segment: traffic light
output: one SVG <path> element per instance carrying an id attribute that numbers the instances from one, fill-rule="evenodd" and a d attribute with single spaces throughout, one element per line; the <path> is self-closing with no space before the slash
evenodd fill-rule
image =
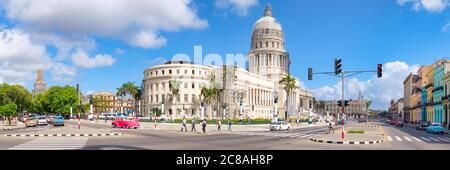
<path id="1" fill-rule="evenodd" d="M 335 59 L 335 74 L 337 75 L 342 73 L 342 59 Z"/>
<path id="2" fill-rule="evenodd" d="M 308 68 L 308 80 L 312 80 L 313 78 L 313 69 L 312 68 Z"/>
<path id="3" fill-rule="evenodd" d="M 341 107 L 342 107 L 342 100 L 338 101 L 338 106 Z"/>
<path id="4" fill-rule="evenodd" d="M 377 67 L 377 74 L 378 78 L 381 78 L 382 76 L 382 64 L 378 64 Z"/>
<path id="5" fill-rule="evenodd" d="M 349 101 L 347 100 L 343 100 L 345 101 L 340 100 L 339 102 L 338 100 L 338 106 L 341 107 L 344 105 L 345 107 L 349 106 Z"/>
<path id="6" fill-rule="evenodd" d="M 349 102 L 350 101 L 346 100 L 344 102 L 345 106 L 344 104 L 345 108 L 347 106 L 349 106 Z"/>

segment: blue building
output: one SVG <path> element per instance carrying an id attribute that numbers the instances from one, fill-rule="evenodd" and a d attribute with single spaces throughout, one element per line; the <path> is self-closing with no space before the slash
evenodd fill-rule
<path id="1" fill-rule="evenodd" d="M 421 120 L 425 122 L 429 121 L 427 119 L 427 110 L 426 106 L 428 102 L 427 99 L 428 99 L 427 95 L 427 91 L 425 87 L 422 87 L 422 91 L 421 89 L 422 95 L 422 104 L 421 108 L 422 112 L 421 111 L 422 115 L 422 119 Z"/>
<path id="2" fill-rule="evenodd" d="M 434 80 L 433 93 L 434 111 L 433 122 L 437 122 L 442 123 L 444 122 L 444 116 L 443 111 L 442 98 L 444 95 L 443 85 L 445 64 L 440 64 L 436 66 L 434 73 Z"/>

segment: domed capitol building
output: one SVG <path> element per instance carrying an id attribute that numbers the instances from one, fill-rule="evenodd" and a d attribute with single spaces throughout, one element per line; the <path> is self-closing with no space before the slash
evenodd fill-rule
<path id="1" fill-rule="evenodd" d="M 145 115 L 153 114 L 153 109 L 162 109 L 164 117 L 177 118 L 187 117 L 206 118 L 257 118 L 272 119 L 276 117 L 283 119 L 287 116 L 290 118 L 294 118 L 309 114 L 313 107 L 314 96 L 311 92 L 299 86 L 301 82 L 295 77 L 297 88 L 288 96 L 279 81 L 285 76 L 289 74 L 290 56 L 285 49 L 285 41 L 282 26 L 272 15 L 272 10 L 271 6 L 266 6 L 263 17 L 258 20 L 254 25 L 250 51 L 247 57 L 248 61 L 248 69 L 230 65 L 218 66 L 206 66 L 187 61 L 169 61 L 162 65 L 154 66 L 144 71 L 144 101 L 143 110 Z M 221 90 L 205 100 L 201 90 L 214 87 Z"/>

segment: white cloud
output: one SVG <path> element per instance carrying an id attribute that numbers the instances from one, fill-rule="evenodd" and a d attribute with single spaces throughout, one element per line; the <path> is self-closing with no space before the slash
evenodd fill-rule
<path id="1" fill-rule="evenodd" d="M 430 12 L 441 12 L 446 9 L 449 5 L 450 1 L 448 0 L 397 0 L 397 4 L 401 5 L 402 6 L 406 4 L 407 3 L 412 3 L 413 7 L 411 8 L 415 11 L 418 11 L 423 8 L 424 9 Z"/>
<path id="2" fill-rule="evenodd" d="M 409 73 L 416 73 L 418 69 L 419 65 L 412 65 L 410 66 L 404 62 L 397 61 L 391 62 L 385 64 L 383 70 L 383 78 L 378 78 L 374 76 L 369 80 L 365 81 L 361 81 L 356 78 L 347 79 L 345 83 L 345 93 L 346 99 L 357 99 L 360 90 L 365 99 L 373 100 L 373 108 L 378 109 L 387 109 L 388 106 L 391 99 L 400 99 L 403 95 L 403 81 Z M 341 98 L 342 85 L 340 81 L 333 86 L 326 86 L 316 89 L 312 90 L 318 100 L 340 100 Z"/>
<path id="3" fill-rule="evenodd" d="M 4 0 L 0 6 L 4 6 L 5 12 L 8 18 L 18 23 L 18 27 L 25 28 L 38 33 L 55 34 L 62 37 L 70 39 L 76 37 L 80 39 L 84 39 L 95 36 L 117 38 L 134 46 L 146 48 L 158 48 L 164 46 L 167 41 L 160 33 L 162 32 L 177 31 L 187 28 L 194 29 L 202 29 L 208 26 L 207 21 L 199 18 L 196 13 L 191 7 L 191 0 L 96 0 L 23 0 L 19 1 L 15 0 Z"/>
<path id="4" fill-rule="evenodd" d="M 52 65 L 51 73 L 52 75 L 52 81 L 59 81 L 68 83 L 73 81 L 73 77 L 75 77 L 77 71 L 75 67 L 69 66 L 65 64 L 61 63 L 56 63 Z"/>
<path id="5" fill-rule="evenodd" d="M 84 68 L 89 68 L 102 67 L 109 66 L 113 65 L 116 61 L 111 55 L 105 54 L 99 54 L 93 57 L 89 57 L 89 56 L 86 52 L 81 49 L 78 49 L 77 52 L 72 55 L 72 61 L 74 64 L 75 65 Z"/>
<path id="6" fill-rule="evenodd" d="M 243 16 L 247 15 L 250 8 L 255 6 L 259 4 L 259 1 L 257 0 L 216 0 L 215 5 L 217 8 L 222 9 L 230 9 L 237 14 L 241 16 Z"/>
<path id="7" fill-rule="evenodd" d="M 154 58 L 150 60 L 147 60 L 144 62 L 150 65 L 150 67 L 163 64 L 164 63 L 167 61 L 165 58 L 161 57 L 157 57 L 155 58 Z"/>
<path id="8" fill-rule="evenodd" d="M 86 92 L 86 95 L 90 95 L 95 93 L 95 91 L 89 90 Z"/>
<path id="9" fill-rule="evenodd" d="M 30 40 L 29 35 L 19 30 L 15 29 L 10 30 L 6 29 L 7 30 L 0 30 L 0 77 L 4 82 L 13 83 L 21 83 L 23 84 L 26 80 L 34 78 L 34 72 L 38 69 L 48 69 L 52 66 L 52 62 L 46 51 L 45 46 L 33 44 Z"/>
<path id="10" fill-rule="evenodd" d="M 115 53 L 120 55 L 121 54 L 125 54 L 126 52 L 126 51 L 120 48 L 119 48 L 115 50 Z"/>
<path id="11" fill-rule="evenodd" d="M 450 20 L 447 20 L 447 23 L 442 27 L 441 31 L 447 33 L 449 31 L 450 27 Z"/>

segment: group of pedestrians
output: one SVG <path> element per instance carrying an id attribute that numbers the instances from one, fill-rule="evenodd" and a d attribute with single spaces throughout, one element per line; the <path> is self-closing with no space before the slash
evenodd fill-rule
<path id="1" fill-rule="evenodd" d="M 196 128 L 197 122 L 195 116 L 191 121 L 191 132 L 197 132 Z M 181 129 L 182 133 L 183 131 L 188 132 L 187 127 L 187 121 L 185 117 L 182 120 L 182 125 Z M 201 123 L 202 127 L 202 132 L 205 133 L 206 133 L 207 122 L 206 119 L 203 119 Z M 217 126 L 217 131 L 221 132 L 222 130 L 222 124 L 221 120 L 218 120 L 216 124 Z M 230 132 L 233 130 L 231 129 L 232 123 L 231 119 L 230 118 L 228 121 L 228 131 Z"/>

